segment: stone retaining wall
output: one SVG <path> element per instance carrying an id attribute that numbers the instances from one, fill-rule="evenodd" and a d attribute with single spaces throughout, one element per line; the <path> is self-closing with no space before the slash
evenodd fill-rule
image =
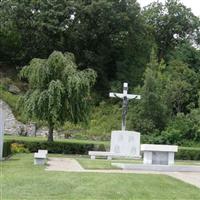
<path id="1" fill-rule="evenodd" d="M 9 105 L 0 99 L 0 112 L 3 112 L 3 114 L 5 121 L 4 128 L 4 132 L 5 134 L 14 135 L 33 136 L 44 136 L 44 137 L 48 135 L 48 128 L 46 127 L 42 127 L 37 129 L 37 127 L 35 123 L 24 124 L 18 121 L 15 117 Z M 54 137 L 56 137 L 58 136 L 58 132 L 56 131 L 54 131 Z"/>
<path id="2" fill-rule="evenodd" d="M 8 104 L 7 105 L 4 101 L 0 100 L 0 104 L 1 112 L 3 112 L 3 114 L 5 121 L 4 128 L 4 132 L 7 134 L 19 134 L 20 128 L 20 127 L 24 126 L 24 124 L 16 120 L 13 114 L 11 109 Z"/>

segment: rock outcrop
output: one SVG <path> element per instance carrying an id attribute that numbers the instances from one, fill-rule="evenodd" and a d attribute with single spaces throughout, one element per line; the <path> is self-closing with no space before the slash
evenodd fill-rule
<path id="1" fill-rule="evenodd" d="M 15 117 L 9 105 L 0 99 L 0 112 L 3 112 L 4 122 L 5 120 L 4 127 L 4 133 L 9 135 L 13 135 L 32 136 L 47 136 L 48 134 L 48 128 L 46 127 L 42 127 L 38 129 L 36 128 L 36 124 L 34 123 L 24 124 L 18 121 Z M 58 135 L 57 131 L 54 131 L 54 136 Z"/>
<path id="2" fill-rule="evenodd" d="M 11 109 L 8 104 L 7 105 L 4 101 L 0 100 L 0 111 L 3 112 L 3 116 L 5 121 L 4 126 L 4 132 L 7 134 L 19 134 L 20 130 L 21 129 L 19 128 L 24 126 L 24 124 L 16 120 L 13 114 Z"/>

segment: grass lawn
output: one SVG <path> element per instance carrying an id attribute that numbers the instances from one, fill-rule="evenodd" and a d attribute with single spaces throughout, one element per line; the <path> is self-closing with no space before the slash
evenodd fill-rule
<path id="1" fill-rule="evenodd" d="M 144 162 L 141 160 L 125 160 L 115 159 L 111 160 L 101 159 L 91 160 L 90 158 L 82 156 L 71 156 L 73 157 L 86 169 L 120 169 L 116 167 L 111 165 L 111 163 L 130 163 L 137 164 L 141 164 Z M 179 160 L 174 163 L 177 165 L 193 165 L 200 166 L 200 161 L 179 161 Z"/>
<path id="2" fill-rule="evenodd" d="M 20 136 L 14 135 L 5 135 L 4 138 L 5 141 L 14 140 L 30 141 L 34 141 L 38 142 L 43 141 L 47 141 L 47 138 L 39 136 L 35 137 Z M 86 140 L 70 139 L 55 139 L 54 141 L 64 142 L 71 143 L 69 142 L 73 143 L 92 144 L 90 143 L 95 144 L 103 144 L 107 146 L 109 145 L 109 142 L 107 141 L 102 141 Z"/>
<path id="3" fill-rule="evenodd" d="M 144 162 L 141 160 L 122 160 L 118 159 L 112 160 L 101 159 L 91 160 L 88 158 L 79 157 L 75 157 L 76 160 L 86 169 L 119 169 L 119 168 L 112 166 L 111 163 L 130 163 L 137 164 L 141 164 Z M 189 165 L 200 166 L 200 161 L 177 161 L 176 160 L 175 165 Z"/>
<path id="4" fill-rule="evenodd" d="M 0 184 L 2 189 L 1 192 L 1 200 L 20 200 L 24 199 L 29 200 L 54 200 L 77 199 L 81 200 L 84 199 L 121 199 L 154 200 L 177 199 L 181 200 L 185 199 L 192 200 L 200 200 L 200 190 L 190 185 L 167 176 L 159 175 L 125 174 L 111 174 L 89 173 L 53 172 L 49 172 L 45 171 L 43 166 L 33 166 L 33 154 L 16 154 L 8 160 L 0 163 L 1 167 L 1 171 Z M 89 159 L 80 157 L 79 159 Z"/>
<path id="5" fill-rule="evenodd" d="M 91 160 L 90 158 L 86 158 L 80 157 L 82 158 L 76 157 L 75 159 L 86 169 L 120 169 L 118 168 L 113 166 L 110 164 L 115 162 L 118 163 L 142 163 L 142 161 L 140 160 L 125 160 L 115 159 L 111 160 L 101 159 Z"/>
<path id="6" fill-rule="evenodd" d="M 93 160 L 92 161 L 88 155 L 71 155 L 53 154 L 49 154 L 50 157 L 64 157 L 73 158 L 77 160 L 85 169 L 120 169 L 116 167 L 111 165 L 113 163 L 126 163 L 141 164 L 143 163 L 142 159 L 138 160 L 124 159 L 117 159 L 108 160 L 100 158 Z M 200 161 L 180 160 L 178 160 L 174 162 L 176 163 L 174 164 L 179 165 L 187 165 L 200 166 Z"/>

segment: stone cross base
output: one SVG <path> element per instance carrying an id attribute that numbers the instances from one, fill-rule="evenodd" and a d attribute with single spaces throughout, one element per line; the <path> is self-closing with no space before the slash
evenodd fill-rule
<path id="1" fill-rule="evenodd" d="M 116 154 L 123 154 L 124 156 L 131 157 L 140 157 L 140 134 L 139 132 L 131 131 L 112 131 L 111 137 L 111 141 L 110 152 L 112 152 Z"/>

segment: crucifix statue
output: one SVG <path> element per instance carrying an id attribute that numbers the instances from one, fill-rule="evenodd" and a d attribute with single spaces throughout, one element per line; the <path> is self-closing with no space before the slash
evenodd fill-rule
<path id="1" fill-rule="evenodd" d="M 128 101 L 132 99 L 141 99 L 141 96 L 139 95 L 132 94 L 128 94 L 128 83 L 124 83 L 123 86 L 123 93 L 109 93 L 109 96 L 112 97 L 116 97 L 122 99 L 123 99 L 122 112 L 122 130 L 125 130 L 126 128 L 126 118 L 128 107 Z"/>

